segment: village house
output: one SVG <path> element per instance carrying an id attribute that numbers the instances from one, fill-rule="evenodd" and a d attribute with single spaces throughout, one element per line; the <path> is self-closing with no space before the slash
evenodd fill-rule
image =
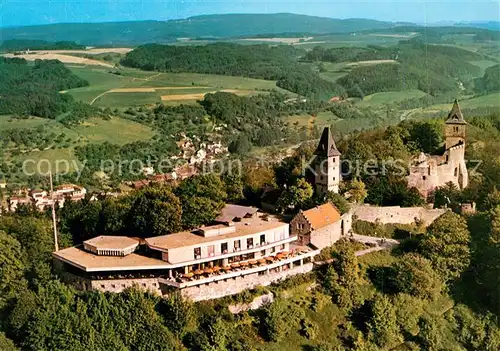
<path id="1" fill-rule="evenodd" d="M 63 270 L 63 276 L 76 284 L 80 289 L 119 292 L 130 286 L 135 285 L 161 295 L 177 290 L 193 300 L 211 299 L 233 294 L 261 285 L 265 286 L 289 276 L 311 271 L 313 258 L 320 251 L 313 245 L 298 245 L 296 235 L 290 235 L 289 225 L 267 214 L 259 212 L 254 208 L 232 205 L 228 205 L 222 212 L 215 225 L 203 227 L 193 230 L 145 239 L 143 245 L 135 238 L 102 236 L 86 241 L 82 245 L 61 250 L 53 253 L 54 259 Z"/>
<path id="2" fill-rule="evenodd" d="M 54 192 L 50 193 L 44 190 L 38 189 L 30 190 L 25 190 L 18 192 L 18 195 L 11 196 L 9 199 L 9 209 L 11 212 L 15 212 L 19 205 L 32 205 L 40 211 L 44 211 L 46 208 L 56 204 L 60 207 L 64 207 L 64 202 L 68 199 L 72 201 L 79 201 L 85 198 L 87 191 L 84 187 L 72 184 L 64 184 L 55 188 Z"/>

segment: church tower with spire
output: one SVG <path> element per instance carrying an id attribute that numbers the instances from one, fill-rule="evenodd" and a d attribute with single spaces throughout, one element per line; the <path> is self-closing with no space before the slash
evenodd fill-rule
<path id="1" fill-rule="evenodd" d="M 452 108 L 445 123 L 445 146 L 446 150 L 458 145 L 464 145 L 466 138 L 466 126 L 467 124 L 463 116 L 457 100 L 455 100 Z"/>
<path id="2" fill-rule="evenodd" d="M 341 170 L 340 157 L 341 155 L 336 146 L 329 127 L 325 127 L 321 136 L 319 144 L 315 152 L 316 157 L 315 162 L 315 182 L 316 192 L 319 194 L 325 194 L 329 191 L 337 193 L 339 192 L 339 187 L 341 179 Z"/>

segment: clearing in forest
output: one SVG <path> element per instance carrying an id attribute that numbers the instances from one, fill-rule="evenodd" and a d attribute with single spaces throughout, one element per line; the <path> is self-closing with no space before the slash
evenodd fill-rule
<path id="1" fill-rule="evenodd" d="M 9 58 L 13 58 L 15 57 L 24 59 L 28 61 L 34 61 L 38 59 L 45 60 L 58 60 L 63 63 L 78 64 L 89 65 L 102 66 L 112 68 L 113 65 L 105 62 L 96 60 L 79 57 L 69 55 L 49 53 L 31 53 L 29 54 L 18 55 L 10 54 L 5 54 L 4 56 Z"/>

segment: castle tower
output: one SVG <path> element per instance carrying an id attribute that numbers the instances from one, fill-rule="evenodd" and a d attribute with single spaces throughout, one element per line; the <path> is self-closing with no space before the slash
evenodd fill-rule
<path id="1" fill-rule="evenodd" d="M 452 108 L 449 114 L 445 124 L 445 145 L 447 150 L 456 145 L 465 144 L 466 134 L 466 127 L 467 123 L 465 121 L 459 106 L 457 100 L 455 100 Z"/>
<path id="2" fill-rule="evenodd" d="M 316 157 L 315 162 L 315 183 L 317 194 L 324 194 L 329 191 L 337 193 L 339 192 L 339 186 L 341 179 L 341 172 L 340 157 L 341 155 L 336 146 L 333 138 L 330 132 L 330 128 L 325 127 L 321 136 L 319 144 L 315 152 Z"/>

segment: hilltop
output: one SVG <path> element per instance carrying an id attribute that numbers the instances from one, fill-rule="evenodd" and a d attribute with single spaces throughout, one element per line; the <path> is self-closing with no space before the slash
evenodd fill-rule
<path id="1" fill-rule="evenodd" d="M 16 39 L 25 39 L 53 41 L 74 41 L 80 44 L 97 46 L 102 45 L 133 45 L 153 42 L 166 43 L 174 41 L 178 38 L 228 38 L 242 36 L 252 36 L 273 33 L 309 33 L 314 34 L 337 33 L 348 33 L 358 31 L 387 29 L 398 25 L 394 23 L 365 19 L 336 19 L 284 13 L 279 14 L 234 14 L 197 16 L 179 20 L 93 23 L 66 23 L 8 28 L 0 28 L 0 36 L 3 40 Z"/>

